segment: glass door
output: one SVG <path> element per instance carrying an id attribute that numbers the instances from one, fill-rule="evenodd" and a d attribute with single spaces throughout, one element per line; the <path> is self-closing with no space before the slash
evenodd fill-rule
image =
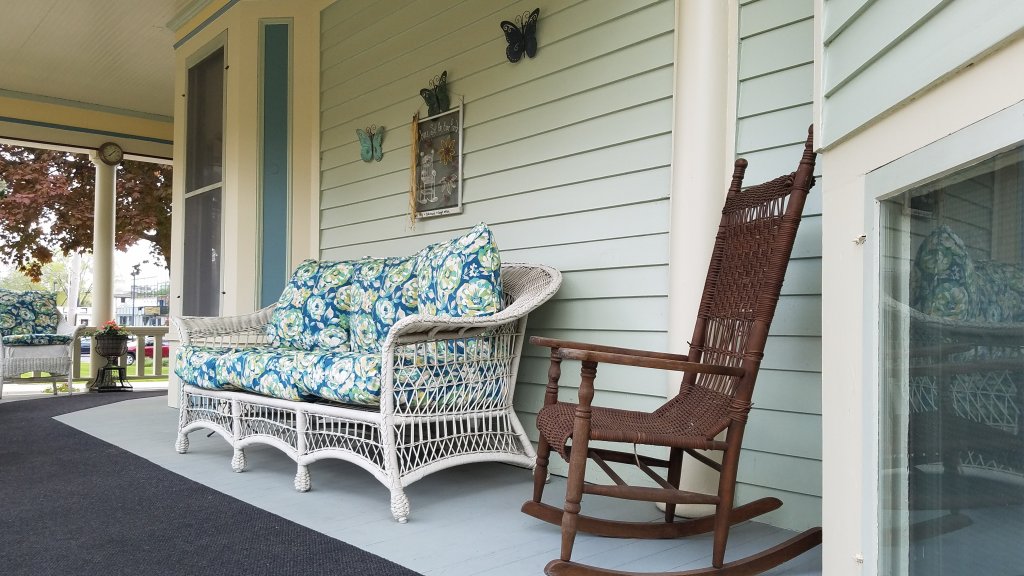
<path id="1" fill-rule="evenodd" d="M 221 217 L 223 186 L 224 80 L 224 48 L 220 47 L 188 70 L 188 84 L 185 183 L 182 313 L 186 315 L 205 316 L 219 316 L 221 301 Z"/>
<path id="2" fill-rule="evenodd" d="M 1019 146 L 910 189 L 880 203 L 879 343 L 880 347 L 879 462 L 880 574 L 923 576 L 1018 576 L 1024 569 L 1024 257 L 1024 147 Z"/>

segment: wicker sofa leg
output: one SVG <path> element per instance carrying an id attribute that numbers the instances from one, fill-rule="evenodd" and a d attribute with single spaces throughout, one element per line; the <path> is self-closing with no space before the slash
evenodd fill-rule
<path id="1" fill-rule="evenodd" d="M 391 489 L 391 511 L 395 520 L 402 524 L 407 523 L 410 510 L 410 503 L 403 489 L 400 487 Z"/>
<path id="2" fill-rule="evenodd" d="M 231 467 L 234 472 L 239 473 L 244 472 L 246 465 L 246 460 L 244 450 L 239 448 L 235 448 L 231 462 Z"/>
<path id="3" fill-rule="evenodd" d="M 311 488 L 311 478 L 306 465 L 298 465 L 298 469 L 294 481 L 294 487 L 299 492 L 308 492 Z"/>
<path id="4" fill-rule="evenodd" d="M 176 452 L 180 454 L 184 454 L 188 452 L 189 446 L 189 442 L 188 435 L 184 433 L 178 432 L 175 444 L 175 448 Z"/>

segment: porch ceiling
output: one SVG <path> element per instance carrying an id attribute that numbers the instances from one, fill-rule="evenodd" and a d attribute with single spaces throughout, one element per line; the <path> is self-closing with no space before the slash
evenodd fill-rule
<path id="1" fill-rule="evenodd" d="M 193 0 L 35 0 L 31 1 L 1 0 L 0 5 L 0 55 L 0 96 L 46 101 L 57 101 L 116 112 L 171 117 L 173 113 L 174 51 L 175 34 L 166 23 Z"/>

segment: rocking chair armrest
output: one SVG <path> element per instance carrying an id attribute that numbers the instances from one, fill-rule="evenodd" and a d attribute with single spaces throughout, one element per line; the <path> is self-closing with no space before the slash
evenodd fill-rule
<path id="1" fill-rule="evenodd" d="M 688 359 L 687 355 L 616 347 L 595 344 L 532 336 L 529 342 L 534 345 L 550 348 L 564 348 L 624 355 L 643 357 L 686 362 Z"/>
<path id="2" fill-rule="evenodd" d="M 567 348 L 559 348 L 556 354 L 563 359 L 653 368 L 673 371 L 723 375 L 728 376 L 741 377 L 746 373 L 743 368 L 651 357 Z"/>

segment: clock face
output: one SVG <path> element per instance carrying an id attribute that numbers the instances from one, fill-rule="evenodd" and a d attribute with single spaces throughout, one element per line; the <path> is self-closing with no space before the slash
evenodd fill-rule
<path id="1" fill-rule="evenodd" d="M 121 162 L 123 158 L 123 151 L 117 144 L 110 142 L 101 145 L 98 150 L 100 160 L 109 165 L 115 165 Z"/>

